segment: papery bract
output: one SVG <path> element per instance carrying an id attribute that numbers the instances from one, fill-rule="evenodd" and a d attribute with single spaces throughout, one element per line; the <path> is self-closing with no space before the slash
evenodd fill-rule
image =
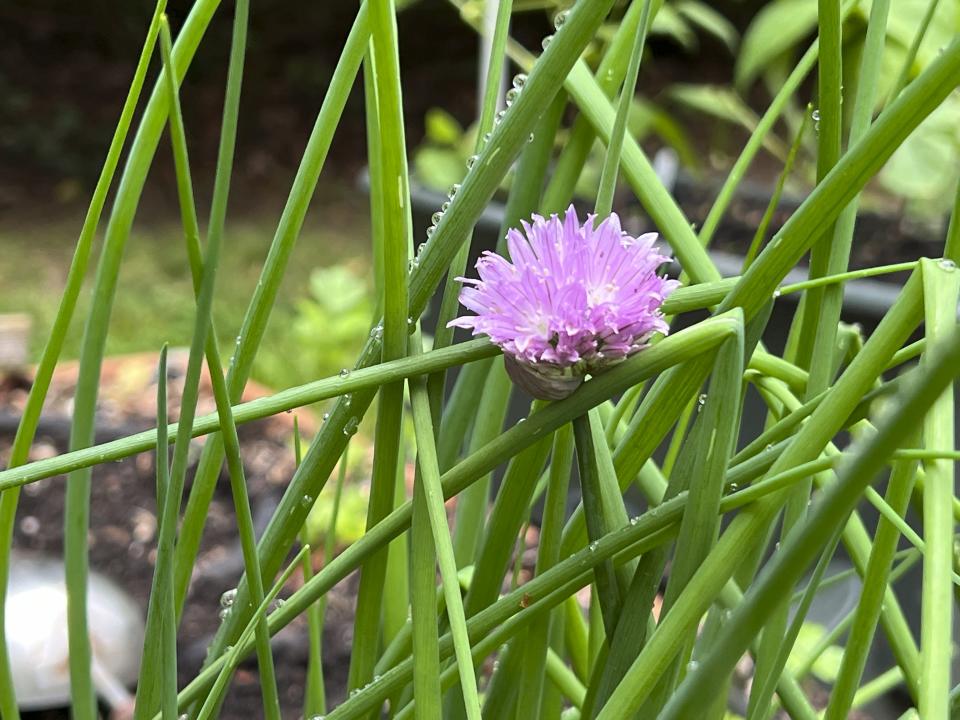
<path id="1" fill-rule="evenodd" d="M 473 330 L 474 335 L 486 335 L 504 351 L 510 376 L 538 399 L 559 399 L 572 393 L 587 374 L 597 374 L 645 347 L 654 333 L 669 330 L 660 310 L 661 303 L 679 283 L 659 276 L 656 270 L 670 258 L 661 255 L 654 246 L 657 235 L 651 232 L 635 238 L 623 232 L 617 214 L 612 214 L 597 225 L 591 214 L 582 225 L 572 205 L 561 220 L 556 214 L 547 219 L 534 214 L 532 223 L 522 222 L 523 232 L 511 228 L 506 237 L 511 260 L 486 251 L 476 264 L 479 279 L 459 278 L 465 285 L 460 294 L 460 303 L 477 314 L 457 318 L 448 324 Z"/>

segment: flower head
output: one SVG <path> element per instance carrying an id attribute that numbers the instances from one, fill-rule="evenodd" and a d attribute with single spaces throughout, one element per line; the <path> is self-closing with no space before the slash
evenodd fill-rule
<path id="1" fill-rule="evenodd" d="M 534 214 L 532 223 L 522 222 L 523 230 L 511 229 L 506 236 L 512 262 L 488 251 L 476 263 L 479 279 L 459 278 L 464 284 L 459 301 L 477 315 L 456 318 L 448 325 L 472 329 L 474 334 L 484 334 L 503 349 L 511 377 L 536 397 L 557 400 L 573 392 L 587 373 L 596 374 L 642 349 L 655 332 L 667 333 L 668 327 L 659 309 L 663 300 L 679 283 L 657 276 L 657 269 L 669 259 L 655 249 L 655 232 L 635 238 L 625 234 L 615 213 L 596 226 L 593 214 L 582 225 L 572 205 L 561 220 L 556 214 L 547 219 Z"/>

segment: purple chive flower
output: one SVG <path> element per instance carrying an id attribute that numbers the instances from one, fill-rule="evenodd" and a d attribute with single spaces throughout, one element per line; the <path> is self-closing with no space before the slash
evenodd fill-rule
<path id="1" fill-rule="evenodd" d="M 486 251 L 476 264 L 479 279 L 457 278 L 465 284 L 459 301 L 477 315 L 456 318 L 448 325 L 472 329 L 474 335 L 483 334 L 504 350 L 507 368 L 513 380 L 540 399 L 561 399 L 574 391 L 587 373 L 597 374 L 645 347 L 653 333 L 669 331 L 660 309 L 663 300 L 679 283 L 657 276 L 657 269 L 669 259 L 655 250 L 656 232 L 633 238 L 622 231 L 617 214 L 612 214 L 596 227 L 592 214 L 582 226 L 572 205 L 562 220 L 556 214 L 547 219 L 534 214 L 532 223 L 522 222 L 523 232 L 511 228 L 506 237 L 511 260 Z"/>

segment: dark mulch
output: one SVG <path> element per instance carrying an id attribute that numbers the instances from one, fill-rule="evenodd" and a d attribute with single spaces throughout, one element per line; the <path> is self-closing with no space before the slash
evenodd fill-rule
<path id="1" fill-rule="evenodd" d="M 121 585 L 146 611 L 156 554 L 156 509 L 153 453 L 145 454 L 97 467 L 93 473 L 89 546 L 91 567 Z M 207 518 L 206 529 L 182 619 L 179 637 L 180 687 L 192 679 L 201 666 L 208 645 L 218 627 L 219 598 L 224 591 L 235 586 L 242 572 L 242 562 L 228 477 L 222 473 Z M 251 503 L 258 531 L 265 526 L 293 471 L 294 462 L 290 446 L 292 416 L 282 415 L 239 426 Z M 153 426 L 152 413 L 155 394 L 154 357 L 147 355 L 108 360 L 105 371 L 100 433 L 104 439 Z M 57 557 L 62 553 L 65 480 L 61 475 L 23 487 L 14 536 L 14 548 Z M 325 669 L 331 701 L 340 701 L 344 693 L 352 630 L 353 578 L 330 593 L 324 642 Z M 301 617 L 277 635 L 273 644 L 283 717 L 300 717 L 307 657 L 306 623 Z M 67 451 L 70 400 L 76 366 L 67 366 L 55 379 L 51 400 L 34 448 L 34 460 Z M 262 717 L 256 662 L 245 661 L 236 676 L 220 717 L 239 720 Z M 7 382 L 0 394 L 0 414 L 9 421 L 0 423 L 0 460 L 5 466 L 12 437 L 12 421 L 25 396 L 24 382 Z M 35 719 L 52 720 L 69 717 L 65 708 L 27 716 Z M 211 410 L 209 398 L 202 400 L 201 412 Z M 301 421 L 309 427 L 311 418 L 303 414 Z M 302 582 L 295 576 L 288 591 Z M 171 400 L 180 390 L 173 382 Z M 198 458 L 201 440 L 191 454 Z"/>

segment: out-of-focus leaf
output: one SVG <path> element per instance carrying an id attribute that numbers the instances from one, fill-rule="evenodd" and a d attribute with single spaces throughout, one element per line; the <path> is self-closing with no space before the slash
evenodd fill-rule
<path id="1" fill-rule="evenodd" d="M 676 151 L 683 165 L 689 168 L 696 168 L 699 164 L 699 159 L 683 126 L 667 112 L 657 105 L 641 98 L 637 98 L 633 105 L 628 125 L 631 134 L 638 139 L 649 133 L 655 134 Z"/>
<path id="2" fill-rule="evenodd" d="M 914 69 L 915 74 L 932 61 L 940 49 L 950 42 L 960 29 L 960 5 L 954 0 L 941 0 L 938 5 L 927 31 L 918 51 Z M 930 0 L 898 0 L 891 4 L 887 27 L 888 38 L 905 48 L 910 47 Z"/>
<path id="3" fill-rule="evenodd" d="M 451 114 L 441 108 L 432 108 L 426 112 L 425 121 L 425 128 L 426 138 L 429 142 L 439 145 L 456 145 L 464 133 L 463 128 Z"/>
<path id="4" fill-rule="evenodd" d="M 823 626 L 812 622 L 804 622 L 801 628 L 793 649 L 787 662 L 787 670 L 794 673 L 801 671 L 805 660 L 827 631 Z M 843 654 L 843 648 L 831 644 L 820 656 L 812 668 L 812 673 L 823 682 L 831 683 L 835 680 L 839 672 Z"/>
<path id="5" fill-rule="evenodd" d="M 723 86 L 709 85 L 675 84 L 668 92 L 669 97 L 687 107 L 742 127 L 749 132 L 754 132 L 759 119 L 733 89 Z M 764 147 L 773 154 L 781 159 L 786 157 L 787 149 L 782 142 L 769 133 L 764 140 Z"/>
<path id="6" fill-rule="evenodd" d="M 676 11 L 692 24 L 723 42 L 731 52 L 734 52 L 739 40 L 739 35 L 735 27 L 730 21 L 707 4 L 698 0 L 681 0 L 673 4 Z"/>
<path id="7" fill-rule="evenodd" d="M 762 74 L 764 68 L 771 60 L 790 48 L 815 31 L 817 19 L 817 0 L 776 0 L 763 7 L 751 23 L 744 35 L 735 67 L 735 86 L 742 91 L 747 88 L 753 80 Z"/>
<path id="8" fill-rule="evenodd" d="M 437 190 L 445 190 L 455 183 L 460 182 L 464 175 L 464 160 L 459 150 L 427 146 L 420 148 L 414 154 L 413 163 L 415 174 L 418 182 L 427 187 Z"/>
<path id="9" fill-rule="evenodd" d="M 955 92 L 916 129 L 893 155 L 879 175 L 880 184 L 893 193 L 906 199 L 912 213 L 920 215 L 938 214 L 945 211 L 951 205 L 960 169 L 960 96 Z"/>
<path id="10" fill-rule="evenodd" d="M 697 47 L 697 40 L 696 35 L 682 15 L 672 5 L 663 5 L 655 16 L 650 26 L 650 34 L 670 37 L 687 50 L 691 51 Z"/>
<path id="11" fill-rule="evenodd" d="M 641 97 L 636 97 L 633 101 L 628 119 L 627 130 L 631 137 L 639 142 L 651 135 L 655 135 L 667 145 L 674 149 L 684 166 L 695 171 L 699 168 L 699 158 L 683 126 L 667 112 L 657 105 Z M 599 141 L 594 144 L 590 157 L 578 179 L 575 190 L 575 195 L 584 198 L 594 198 L 606 149 Z"/>

